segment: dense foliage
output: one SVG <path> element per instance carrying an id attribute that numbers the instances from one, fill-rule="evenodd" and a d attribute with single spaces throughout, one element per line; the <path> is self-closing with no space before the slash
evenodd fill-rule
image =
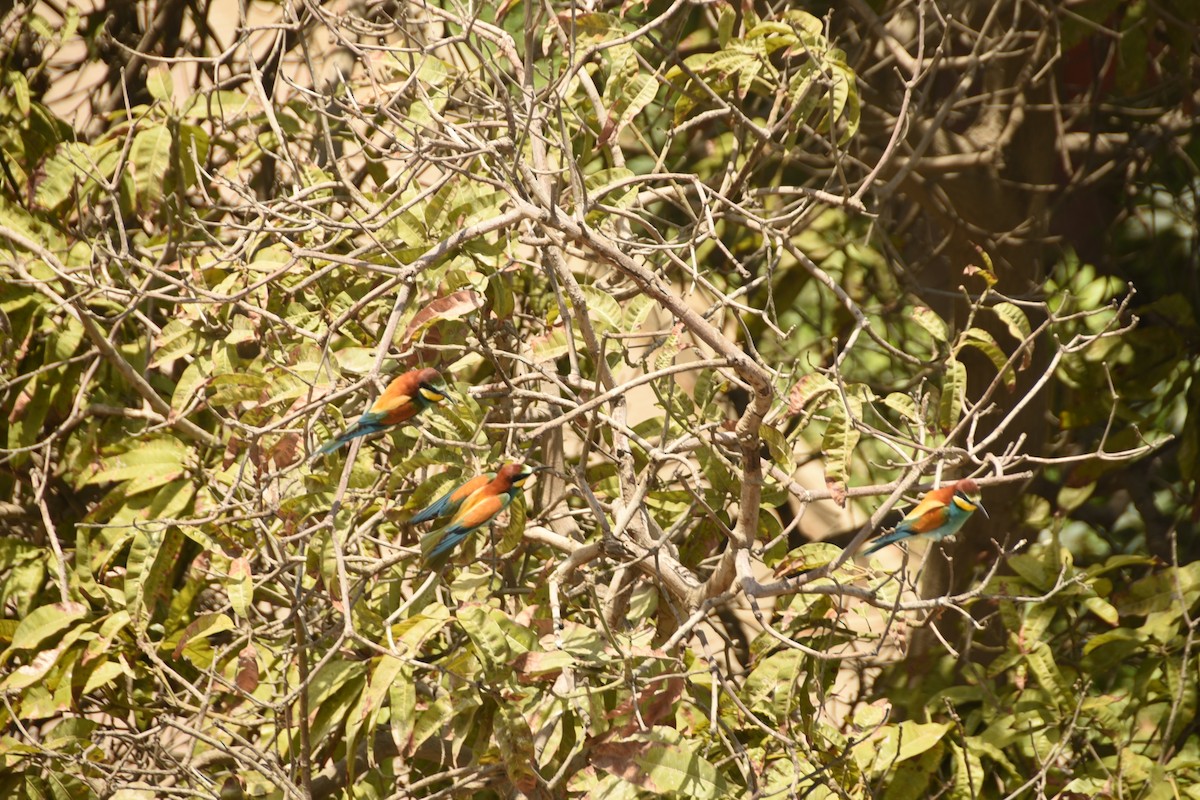
<path id="1" fill-rule="evenodd" d="M 0 792 L 10 798 L 271 797 L 1200 797 L 1196 635 L 1200 590 L 1196 481 L 1200 457 L 1197 246 L 1196 15 L 1187 2 L 969 3 L 916 0 L 804 5 L 753 3 L 228 5 L 18 3 L 0 26 L 0 719 Z M 493 525 L 469 538 L 442 573 L 423 565 L 412 514 L 455 484 L 512 460 L 548 466 Z M 992 516 L 975 515 L 958 542 L 853 555 L 924 490 L 970 474 Z M 392 375 L 419 365 L 441 369 L 451 397 L 410 424 L 314 459 L 312 453 L 365 409 Z"/>

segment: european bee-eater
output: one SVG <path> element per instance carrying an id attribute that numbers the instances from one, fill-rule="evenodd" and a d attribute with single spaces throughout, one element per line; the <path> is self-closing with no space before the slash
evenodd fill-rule
<path id="1" fill-rule="evenodd" d="M 430 368 L 407 371 L 392 380 L 368 411 L 360 416 L 354 424 L 339 435 L 321 446 L 314 455 L 320 456 L 333 451 L 355 438 L 376 433 L 410 420 L 427 408 L 446 399 L 445 391 L 441 387 L 442 377 L 438 370 Z"/>
<path id="2" fill-rule="evenodd" d="M 915 536 L 927 536 L 936 541 L 953 535 L 959 531 L 967 519 L 978 509 L 987 514 L 981 503 L 970 498 L 967 494 L 978 494 L 979 488 L 973 479 L 964 479 L 926 493 L 917 504 L 896 526 L 894 530 L 878 539 L 862 553 L 868 555 L 890 544 Z"/>
<path id="3" fill-rule="evenodd" d="M 458 486 L 412 517 L 410 522 L 414 524 L 449 514 L 453 515 L 448 525 L 425 535 L 420 542 L 423 558 L 427 564 L 438 561 L 473 532 L 486 525 L 513 501 L 522 489 L 525 482 L 536 472 L 546 468 L 510 463 L 505 465 L 496 473 L 489 473 L 474 478 Z"/>

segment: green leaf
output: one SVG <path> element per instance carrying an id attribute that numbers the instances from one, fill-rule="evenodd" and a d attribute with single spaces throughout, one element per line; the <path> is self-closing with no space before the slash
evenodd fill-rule
<path id="1" fill-rule="evenodd" d="M 169 321 L 154 338 L 154 354 L 148 366 L 152 368 L 168 366 L 181 357 L 194 354 L 198 351 L 201 340 L 194 327 L 195 323 L 188 320 L 176 318 Z"/>
<path id="2" fill-rule="evenodd" d="M 474 649 L 481 662 L 490 669 L 498 669 L 506 665 L 511 658 L 508 642 L 503 629 L 493 617 L 488 608 L 480 605 L 471 605 L 459 610 L 456 619 L 471 640 Z"/>
<path id="3" fill-rule="evenodd" d="M 522 543 L 527 520 L 526 498 L 522 495 L 516 498 L 509 506 L 508 511 L 509 516 L 508 523 L 503 530 L 498 532 L 499 536 L 495 546 L 495 552 L 499 555 L 506 555 L 517 549 Z"/>
<path id="4" fill-rule="evenodd" d="M 890 392 L 882 401 L 884 405 L 896 411 L 903 417 L 909 421 L 914 422 L 920 422 L 920 417 L 916 401 L 909 395 L 898 392 Z"/>
<path id="5" fill-rule="evenodd" d="M 181 178 L 182 188 L 186 190 L 195 187 L 200 181 L 202 176 L 200 170 L 206 164 L 211 145 L 209 133 L 200 126 L 182 122 L 178 127 L 179 133 L 179 159 L 181 167 Z"/>
<path id="6" fill-rule="evenodd" d="M 985 773 L 979 752 L 973 749 L 967 749 L 955 742 L 950 742 L 950 749 L 955 765 L 951 790 L 947 797 L 951 800 L 976 800 L 980 795 L 981 784 Z"/>
<path id="7" fill-rule="evenodd" d="M 773 462 L 789 475 L 795 471 L 795 461 L 792 447 L 782 432 L 772 426 L 764 424 L 760 426 L 759 433 L 763 441 L 767 446 Z"/>
<path id="8" fill-rule="evenodd" d="M 51 335 L 45 362 L 48 365 L 70 358 L 77 350 L 84 337 L 84 330 L 81 323 L 73 317 L 67 317 L 61 325 L 55 327 Z"/>
<path id="9" fill-rule="evenodd" d="M 173 93 L 173 83 L 170 71 L 165 65 L 158 65 L 149 70 L 146 79 L 146 89 L 154 99 L 166 103 L 171 101 Z"/>
<path id="10" fill-rule="evenodd" d="M 254 403 L 270 388 L 270 382 L 264 376 L 247 373 L 228 373 L 213 377 L 210 384 L 213 393 L 207 398 L 210 405 L 225 408 L 242 403 Z"/>
<path id="11" fill-rule="evenodd" d="M 335 351 L 333 355 L 341 371 L 362 375 L 368 373 L 374 367 L 375 349 L 366 347 L 347 347 Z"/>
<path id="12" fill-rule="evenodd" d="M 185 463 L 192 454 L 191 449 L 176 438 L 161 437 L 135 443 L 133 447 L 125 453 L 103 459 L 98 470 L 85 480 L 85 484 L 91 484 L 120 481 L 128 481 L 124 491 L 130 495 L 156 488 L 179 478 L 185 472 Z"/>
<path id="13" fill-rule="evenodd" d="M 627 302 L 622 307 L 622 318 L 619 326 L 622 331 L 628 333 L 635 332 L 641 328 L 655 306 L 654 301 L 647 295 L 639 294 Z"/>
<path id="14" fill-rule="evenodd" d="M 253 597 L 254 588 L 252 571 L 248 560 L 244 555 L 231 560 L 228 577 L 224 582 L 233 612 L 243 619 L 249 619 L 249 612 Z"/>
<path id="15" fill-rule="evenodd" d="M 782 711 L 785 717 L 799 698 L 795 693 L 796 682 L 794 677 L 803 667 L 805 656 L 799 650 L 785 649 L 761 659 L 747 679 L 742 690 L 742 695 L 748 707 L 766 712 L 773 710 Z M 779 695 L 786 697 L 782 708 L 778 708 L 779 703 L 772 701 Z"/>
<path id="16" fill-rule="evenodd" d="M 23 116 L 28 116 L 31 109 L 31 96 L 28 81 L 24 73 L 17 71 L 8 71 L 6 74 L 7 83 L 12 88 L 19 112 Z"/>
<path id="17" fill-rule="evenodd" d="M 844 407 L 841 403 L 835 403 L 830 406 L 830 418 L 822 442 L 822 450 L 825 456 L 825 473 L 827 482 L 848 483 L 852 458 L 861 435 L 853 421 L 847 418 Z M 852 410 L 861 414 L 861 408 L 855 409 L 855 398 L 850 397 Z"/>
<path id="18" fill-rule="evenodd" d="M 102 662 L 89 672 L 82 693 L 86 695 L 111 683 L 121 677 L 135 678 L 134 673 L 119 660 L 111 660 Z"/>
<path id="19" fill-rule="evenodd" d="M 1039 683 L 1060 710 L 1072 706 L 1072 701 L 1066 690 L 1062 674 L 1055 663 L 1054 656 L 1047 643 L 1038 641 L 1025 655 L 1026 662 Z"/>
<path id="20" fill-rule="evenodd" d="M 1119 624 L 1119 613 L 1115 607 L 1110 603 L 1103 599 L 1098 597 L 1088 597 L 1083 600 L 1083 604 L 1085 608 L 1110 625 L 1115 626 Z"/>
<path id="21" fill-rule="evenodd" d="M 436 700 L 417 713 L 410 740 L 410 749 L 415 751 L 422 744 L 429 739 L 442 733 L 453 716 L 454 710 L 449 696 L 442 695 Z"/>
<path id="22" fill-rule="evenodd" d="M 160 124 L 139 131 L 135 136 L 129 157 L 134 170 L 134 183 L 140 209 L 147 210 L 157 204 L 163 197 L 167 173 L 169 167 L 172 142 L 171 133 L 168 127 Z"/>
<path id="23" fill-rule="evenodd" d="M 579 287 L 586 300 L 586 307 L 582 309 L 575 309 L 576 314 L 588 314 L 594 326 L 601 332 L 621 329 L 623 318 L 622 308 L 610 294 L 590 285 L 584 284 Z"/>
<path id="24" fill-rule="evenodd" d="M 71 626 L 77 621 L 86 617 L 89 609 L 84 604 L 70 601 L 38 607 L 22 620 L 13 636 L 9 649 L 11 651 L 35 648 L 49 638 Z"/>
<path id="25" fill-rule="evenodd" d="M 610 141 L 644 109 L 654 100 L 658 91 L 658 79 L 651 75 L 635 75 L 619 85 L 618 101 L 609 106 L 609 122 L 604 131 L 607 135 L 604 141 Z"/>
<path id="26" fill-rule="evenodd" d="M 1182 601 L 1183 607 L 1192 608 L 1200 597 L 1200 560 L 1179 568 L 1170 568 L 1153 573 L 1134 582 L 1120 598 L 1118 604 L 1121 614 L 1141 616 L 1178 607 Z"/>
<path id="27" fill-rule="evenodd" d="M 52 156 L 44 165 L 44 176 L 38 181 L 35 196 L 35 203 L 42 208 L 55 209 L 69 198 L 77 184 L 83 181 L 87 175 L 82 165 L 94 162 L 94 153 L 89 145 L 73 142 L 67 142 L 60 145 Z M 34 241 L 39 238 L 35 234 Z"/>
<path id="28" fill-rule="evenodd" d="M 909 719 L 894 726 L 885 727 L 885 734 L 877 743 L 876 769 L 888 769 L 893 765 L 921 755 L 941 741 L 946 734 L 954 727 L 953 723 L 918 723 Z"/>
<path id="29" fill-rule="evenodd" d="M 540 363 L 557 359 L 568 353 L 569 349 L 566 330 L 561 326 L 556 326 L 545 335 L 533 337 L 529 342 L 531 347 L 534 360 Z M 576 335 L 576 350 L 583 350 L 583 345 Z"/>
<path id="30" fill-rule="evenodd" d="M 1009 557 L 1007 564 L 1032 587 L 1039 591 L 1048 591 L 1056 580 L 1056 574 L 1048 571 L 1042 559 L 1030 554 L 1020 553 Z"/>
<path id="31" fill-rule="evenodd" d="M 367 688 L 364 693 L 361 713 L 363 721 L 373 718 L 381 708 L 391 686 L 403 673 L 407 665 L 405 661 L 390 655 L 385 655 L 379 657 L 375 662 Z"/>
<path id="32" fill-rule="evenodd" d="M 84 653 L 83 660 L 86 663 L 108 653 L 113 642 L 122 630 L 130 624 L 132 617 L 126 610 L 122 609 L 113 613 L 102 623 L 98 637 L 89 642 Z"/>
<path id="33" fill-rule="evenodd" d="M 176 414 L 182 414 L 194 401 L 198 392 L 202 393 L 211 373 L 212 363 L 208 358 L 198 358 L 186 367 L 177 384 L 172 395 L 171 408 Z M 202 396 L 199 402 L 203 401 Z"/>
<path id="34" fill-rule="evenodd" d="M 196 649 L 197 644 L 217 634 L 235 629 L 235 625 L 228 615 L 220 613 L 212 613 L 199 616 L 184 629 L 179 635 L 178 641 L 174 649 L 173 657 L 178 658 L 183 654 L 191 660 L 196 656 L 201 654 L 203 650 Z"/>
<path id="35" fill-rule="evenodd" d="M 126 604 L 137 625 L 138 631 L 144 631 L 155 612 L 165 606 L 167 587 L 171 584 L 175 565 L 184 541 L 183 535 L 176 528 L 160 529 L 150 531 L 138 530 L 132 538 L 126 565 L 124 592 Z"/>
<path id="36" fill-rule="evenodd" d="M 944 432 L 950 431 L 959 420 L 964 403 L 967 379 L 967 373 L 964 365 L 955 359 L 951 359 L 946 365 L 945 374 L 943 378 L 939 410 L 939 425 Z"/>
<path id="37" fill-rule="evenodd" d="M 425 642 L 449 623 L 450 619 L 444 606 L 436 605 L 427 607 L 427 614 L 418 614 L 396 623 L 392 628 L 392 636 L 398 643 L 402 643 L 414 652 L 419 651 Z"/>
<path id="38" fill-rule="evenodd" d="M 416 691 L 414 671 L 411 664 L 404 663 L 396 678 L 388 686 L 389 724 L 393 740 L 402 753 L 405 750 L 414 732 L 416 717 Z"/>
<path id="39" fill-rule="evenodd" d="M 842 552 L 842 548 L 831 543 L 821 542 L 811 542 L 789 551 L 775 571 L 776 576 L 794 575 L 806 571 L 822 567 L 833 562 Z"/>
<path id="40" fill-rule="evenodd" d="M 494 720 L 493 735 L 510 782 L 525 797 L 537 796 L 538 780 L 533 768 L 536 759 L 533 733 L 528 722 L 518 709 L 512 703 L 502 703 Z"/>
<path id="41" fill-rule="evenodd" d="M 26 664 L 11 671 L 0 684 L 0 691 L 9 692 L 15 692 L 37 684 L 42 681 L 50 671 L 57 663 L 63 649 L 61 645 L 54 648 L 40 651 Z"/>

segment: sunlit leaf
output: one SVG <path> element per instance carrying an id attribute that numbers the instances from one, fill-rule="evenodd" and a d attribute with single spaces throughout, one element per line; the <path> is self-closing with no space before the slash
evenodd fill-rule
<path id="1" fill-rule="evenodd" d="M 822 450 L 825 455 L 825 473 L 827 482 L 845 485 L 849 479 L 852 459 L 861 434 L 854 421 L 847 417 L 842 403 L 835 403 L 830 406 L 830 418 L 822 442 Z M 856 413 L 862 413 L 859 407 Z"/>
<path id="2" fill-rule="evenodd" d="M 169 166 L 172 141 L 170 130 L 166 125 L 158 124 L 142 129 L 136 135 L 129 155 L 134 171 L 134 180 L 140 207 L 149 208 L 158 202 L 163 196 L 166 177 Z"/>
<path id="3" fill-rule="evenodd" d="M 171 99 L 173 92 L 173 83 L 170 71 L 166 66 L 160 64 L 151 68 L 146 75 L 146 87 L 151 96 L 157 100 L 168 103 Z"/>
<path id="4" fill-rule="evenodd" d="M 793 387 L 789 395 L 788 412 L 793 415 L 801 413 L 810 403 L 824 395 L 835 392 L 837 388 L 833 381 L 821 373 L 812 373 L 802 376 Z"/>
<path id="5" fill-rule="evenodd" d="M 66 601 L 38 607 L 22 620 L 12 638 L 10 650 L 33 649 L 47 639 L 70 627 L 76 622 L 86 617 L 88 613 L 87 606 L 77 602 Z"/>
<path id="6" fill-rule="evenodd" d="M 1019 341 L 1023 341 L 1031 335 L 1030 324 L 1027 317 L 1020 307 L 1008 302 L 1000 302 L 990 308 L 1004 322 L 1012 336 Z"/>
<path id="7" fill-rule="evenodd" d="M 1013 369 L 1004 369 L 1007 362 L 1007 356 L 1000 348 L 990 333 L 978 328 L 971 328 L 963 332 L 961 340 L 961 347 L 972 347 L 982 352 L 1002 375 L 1005 385 L 1010 391 L 1016 387 L 1016 377 Z"/>
<path id="8" fill-rule="evenodd" d="M 472 290 L 465 289 L 434 300 L 427 304 L 413 316 L 401 337 L 401 341 L 408 345 L 419 333 L 438 321 L 459 319 L 483 307 L 483 297 Z"/>
<path id="9" fill-rule="evenodd" d="M 657 727 L 650 731 L 617 741 L 602 742 L 592 745 L 590 755 L 591 763 L 633 785 L 659 795 L 675 792 L 684 792 L 692 798 L 716 798 L 725 797 L 729 787 L 714 765 L 699 754 L 693 744 L 672 729 Z"/>
<path id="10" fill-rule="evenodd" d="M 253 599 L 253 576 L 249 561 L 244 555 L 231 560 L 228 578 L 225 582 L 231 606 L 235 614 L 244 619 L 249 618 L 250 605 Z"/>
<path id="11" fill-rule="evenodd" d="M 911 309 L 911 318 L 927 332 L 938 342 L 946 342 L 948 338 L 948 332 L 945 322 L 937 314 L 927 307 L 918 306 Z"/>
<path id="12" fill-rule="evenodd" d="M 894 726 L 889 726 L 884 729 L 884 735 L 877 745 L 876 765 L 886 769 L 897 763 L 919 756 L 941 741 L 953 727 L 953 723 L 919 723 L 907 720 Z"/>
<path id="13" fill-rule="evenodd" d="M 132 448 L 121 454 L 103 459 L 100 466 L 85 482 L 91 484 L 118 481 L 127 481 L 126 494 L 133 494 L 158 487 L 177 479 L 182 474 L 191 451 L 189 447 L 177 439 L 167 436 L 134 443 Z"/>
<path id="14" fill-rule="evenodd" d="M 946 365 L 942 383 L 941 396 L 939 407 L 939 425 L 944 432 L 950 431 L 959 420 L 965 400 L 967 374 L 965 366 L 955 359 L 951 359 Z"/>

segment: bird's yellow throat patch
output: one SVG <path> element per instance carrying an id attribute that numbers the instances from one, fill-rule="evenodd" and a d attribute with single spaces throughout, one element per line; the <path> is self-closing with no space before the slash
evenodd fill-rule
<path id="1" fill-rule="evenodd" d="M 445 399 L 446 395 L 433 389 L 422 386 L 418 389 L 422 397 L 429 402 L 438 403 L 442 402 Z"/>

